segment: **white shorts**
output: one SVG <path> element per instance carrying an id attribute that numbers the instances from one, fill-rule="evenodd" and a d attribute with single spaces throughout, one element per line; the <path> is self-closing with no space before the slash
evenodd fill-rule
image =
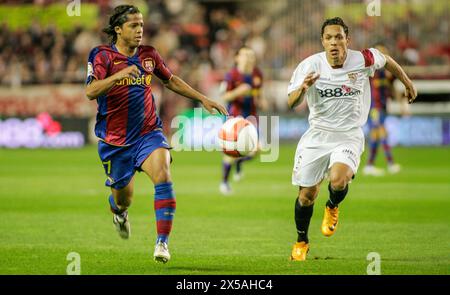
<path id="1" fill-rule="evenodd" d="M 311 187 L 317 184 L 326 177 L 329 169 L 335 162 L 343 163 L 349 166 L 355 175 L 360 163 L 360 157 L 364 150 L 364 136 L 362 128 L 356 128 L 345 132 L 327 131 L 319 129 L 308 129 L 299 141 L 294 160 L 294 166 L 292 176 L 292 184 L 298 186 L 307 187 Z"/>

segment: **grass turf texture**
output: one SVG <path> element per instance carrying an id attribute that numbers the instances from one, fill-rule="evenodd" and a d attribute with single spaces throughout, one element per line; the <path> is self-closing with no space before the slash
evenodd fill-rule
<path id="1" fill-rule="evenodd" d="M 295 145 L 281 146 L 279 161 L 272 163 L 251 162 L 244 166 L 245 179 L 238 183 L 232 182 L 233 195 L 225 198 L 219 194 L 218 187 L 221 176 L 221 153 L 191 152 L 174 152 L 172 170 L 177 206 L 170 246 L 172 260 L 166 265 L 156 264 L 152 259 L 155 237 L 155 221 L 153 207 L 153 186 L 145 174 L 136 174 L 134 203 L 129 210 L 133 236 L 127 241 L 121 240 L 113 228 L 107 201 L 109 189 L 103 186 L 104 179 L 103 170 L 94 146 L 76 150 L 0 150 L 0 255 L 0 274 L 65 274 L 68 263 L 66 259 L 68 253 L 74 251 L 81 255 L 81 274 L 366 274 L 368 252 L 378 252 L 381 257 L 381 274 L 450 274 L 449 229 L 450 197 L 450 152 L 448 148 L 395 148 L 394 155 L 403 168 L 400 174 L 381 177 L 370 177 L 359 174 L 350 186 L 349 194 L 341 206 L 340 224 L 336 234 L 328 239 L 319 233 L 324 205 L 328 197 L 325 181 L 316 203 L 310 229 L 311 249 L 306 262 L 292 262 L 288 260 L 296 235 L 293 217 L 297 189 L 290 182 Z M 378 157 L 379 163 L 385 163 L 381 152 Z"/>

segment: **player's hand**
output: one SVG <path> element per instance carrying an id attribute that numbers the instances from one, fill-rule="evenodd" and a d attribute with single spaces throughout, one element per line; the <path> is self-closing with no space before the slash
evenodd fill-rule
<path id="1" fill-rule="evenodd" d="M 136 65 L 132 65 L 128 67 L 127 67 L 116 73 L 117 76 L 116 76 L 118 80 L 121 80 L 125 78 L 131 78 L 129 79 L 136 78 L 137 78 L 142 74 Z"/>
<path id="2" fill-rule="evenodd" d="M 311 86 L 315 83 L 320 76 L 320 73 L 311 72 L 310 73 L 306 75 L 302 84 L 288 95 L 288 104 L 289 108 L 293 109 L 294 108 L 302 101 L 305 94 L 309 88 Z"/>
<path id="3" fill-rule="evenodd" d="M 320 76 L 320 74 L 314 72 L 310 72 L 305 78 L 301 86 L 302 87 L 306 90 L 317 81 L 317 80 Z"/>
<path id="4" fill-rule="evenodd" d="M 221 105 L 209 99 L 205 99 L 201 101 L 201 102 L 206 110 L 211 114 L 213 114 L 216 112 L 213 110 L 217 110 L 220 114 L 224 115 L 228 115 L 228 113 L 226 109 Z"/>
<path id="5" fill-rule="evenodd" d="M 409 102 L 410 104 L 416 99 L 417 95 L 417 90 L 415 86 L 411 83 L 409 85 L 405 85 L 406 90 L 405 91 L 405 96 L 408 100 L 408 104 Z"/>

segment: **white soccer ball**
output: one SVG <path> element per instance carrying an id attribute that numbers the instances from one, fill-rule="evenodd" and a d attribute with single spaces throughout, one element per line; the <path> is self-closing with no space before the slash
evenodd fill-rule
<path id="1" fill-rule="evenodd" d="M 241 117 L 236 117 L 228 120 L 223 124 L 219 132 L 218 139 L 220 146 L 225 154 L 234 157 L 242 157 L 256 151 L 258 147 L 258 135 L 256 127 L 248 120 Z"/>

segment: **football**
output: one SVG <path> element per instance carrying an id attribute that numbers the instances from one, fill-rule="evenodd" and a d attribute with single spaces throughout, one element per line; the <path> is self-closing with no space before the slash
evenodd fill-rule
<path id="1" fill-rule="evenodd" d="M 219 140 L 219 144 L 225 154 L 234 157 L 242 157 L 256 151 L 258 147 L 258 135 L 256 127 L 248 120 L 241 117 L 235 117 L 227 120 L 222 126 L 219 132 L 218 136 Z"/>

